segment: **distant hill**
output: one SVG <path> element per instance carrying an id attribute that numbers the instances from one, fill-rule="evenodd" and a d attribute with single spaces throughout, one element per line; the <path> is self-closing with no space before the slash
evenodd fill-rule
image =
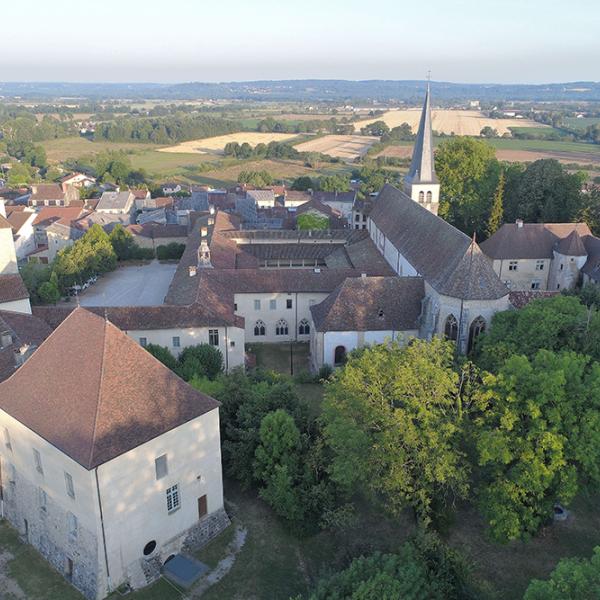
<path id="1" fill-rule="evenodd" d="M 209 99 L 299 101 L 309 102 L 325 101 L 355 103 L 359 101 L 397 101 L 414 102 L 422 98 L 426 82 L 414 80 L 397 81 L 387 80 L 353 81 L 343 80 L 284 80 L 272 81 L 209 83 L 196 82 L 173 84 L 139 83 L 88 83 L 10 82 L 0 83 L 0 96 L 33 100 L 43 100 L 63 98 L 108 99 L 163 99 L 174 100 Z M 496 101 L 504 100 L 533 101 L 600 101 L 600 82 L 579 82 L 540 84 L 470 84 L 443 82 L 431 82 L 432 92 L 438 102 L 462 101 L 470 99 Z"/>

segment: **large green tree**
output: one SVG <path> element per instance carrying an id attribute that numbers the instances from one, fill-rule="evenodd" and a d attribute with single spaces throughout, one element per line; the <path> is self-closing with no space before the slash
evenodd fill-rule
<path id="1" fill-rule="evenodd" d="M 439 215 L 469 235 L 474 233 L 483 238 L 486 234 L 486 223 L 492 207 L 494 192 L 496 190 L 501 169 L 495 157 L 495 149 L 484 141 L 465 137 L 457 137 L 441 143 L 436 152 L 435 165 L 441 186 Z"/>
<path id="2" fill-rule="evenodd" d="M 554 502 L 569 503 L 575 495 L 580 481 L 600 482 L 600 366 L 597 362 L 590 365 L 588 357 L 571 352 L 558 354 L 541 349 L 531 360 L 524 356 L 515 355 L 507 360 L 496 375 L 488 374 L 484 376 L 483 386 L 476 402 L 478 413 L 474 420 L 474 436 L 480 468 L 479 502 L 493 538 L 503 541 L 529 537 L 535 534 L 544 523 L 552 518 Z"/>
<path id="3" fill-rule="evenodd" d="M 600 598 L 600 546 L 597 546 L 590 560 L 579 558 L 566 558 L 561 560 L 551 574 L 549 580 L 533 580 L 529 585 L 524 596 L 524 600 L 571 600 L 596 599 Z"/>
<path id="4" fill-rule="evenodd" d="M 339 371 L 326 389 L 322 418 L 325 440 L 334 453 L 330 470 L 333 479 L 350 491 L 358 488 L 374 498 L 380 498 L 391 513 L 397 514 L 406 506 L 411 506 L 422 523 L 428 523 L 435 509 L 451 496 L 464 496 L 467 490 L 468 467 L 464 456 L 459 447 L 460 425 L 458 402 L 458 377 L 452 368 L 453 345 L 437 338 L 430 342 L 416 340 L 406 348 L 396 344 L 374 346 L 351 355 L 343 370 Z"/>

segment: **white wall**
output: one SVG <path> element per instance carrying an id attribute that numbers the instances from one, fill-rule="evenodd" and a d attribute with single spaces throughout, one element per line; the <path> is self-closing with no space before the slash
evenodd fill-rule
<path id="1" fill-rule="evenodd" d="M 14 242 L 11 228 L 6 227 L 0 229 L 0 275 L 5 274 L 13 274 L 18 273 L 17 261 Z"/>
<path id="2" fill-rule="evenodd" d="M 9 311 L 31 314 L 31 309 L 30 302 L 28 298 L 24 299 L 8 302 L 0 303 L 0 310 L 4 310 Z"/>
<path id="3" fill-rule="evenodd" d="M 217 329 L 219 333 L 219 349 L 223 356 L 224 368 L 232 369 L 244 365 L 244 330 L 237 327 L 223 327 L 204 327 L 200 328 L 159 329 L 145 330 L 123 330 L 126 334 L 139 344 L 141 338 L 146 338 L 147 342 L 167 347 L 172 354 L 177 357 L 186 347 L 209 342 L 209 329 Z M 173 346 L 173 337 L 180 337 L 180 347 Z"/>
<path id="4" fill-rule="evenodd" d="M 32 223 L 35 218 L 35 213 L 31 213 L 29 220 L 22 226 L 18 233 L 18 237 L 15 241 L 15 248 L 17 259 L 20 260 L 24 259 L 29 253 L 34 251 L 36 247 L 35 240 L 34 229 Z"/>
<path id="5" fill-rule="evenodd" d="M 409 262 L 395 247 L 377 227 L 374 222 L 368 219 L 370 236 L 380 252 L 384 257 L 388 263 L 397 274 L 401 276 L 416 276 L 420 275 L 417 271 Z"/>
<path id="6" fill-rule="evenodd" d="M 218 408 L 209 412 L 162 435 L 98 467 L 107 549 L 112 582 L 114 586 L 124 579 L 130 566 L 143 557 L 143 548 L 151 539 L 157 542 L 155 553 L 163 561 L 171 554 L 179 550 L 183 540 L 178 537 L 199 521 L 198 498 L 206 494 L 208 514 L 223 508 L 223 498 Z M 170 515 L 167 510 L 166 489 L 178 483 L 181 507 Z M 168 475 L 156 481 L 155 458 L 167 453 Z"/>

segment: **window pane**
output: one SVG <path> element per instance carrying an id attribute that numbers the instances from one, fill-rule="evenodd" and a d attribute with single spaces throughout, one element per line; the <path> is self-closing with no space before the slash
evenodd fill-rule
<path id="1" fill-rule="evenodd" d="M 158 480 L 167 475 L 168 471 L 167 460 L 167 456 L 168 455 L 164 454 L 155 459 L 155 465 L 156 479 Z"/>
<path id="2" fill-rule="evenodd" d="M 66 472 L 64 474 L 67 494 L 73 498 L 75 497 L 74 487 L 72 478 L 70 474 Z"/>

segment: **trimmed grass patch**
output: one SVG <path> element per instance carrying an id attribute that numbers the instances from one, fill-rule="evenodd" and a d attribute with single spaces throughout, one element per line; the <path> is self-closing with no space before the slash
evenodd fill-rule
<path id="1" fill-rule="evenodd" d="M 228 546 L 234 538 L 235 530 L 235 526 L 231 523 L 225 530 L 214 539 L 210 541 L 207 545 L 194 554 L 195 558 L 211 567 L 211 569 L 216 567 L 220 560 L 226 555 Z"/>

